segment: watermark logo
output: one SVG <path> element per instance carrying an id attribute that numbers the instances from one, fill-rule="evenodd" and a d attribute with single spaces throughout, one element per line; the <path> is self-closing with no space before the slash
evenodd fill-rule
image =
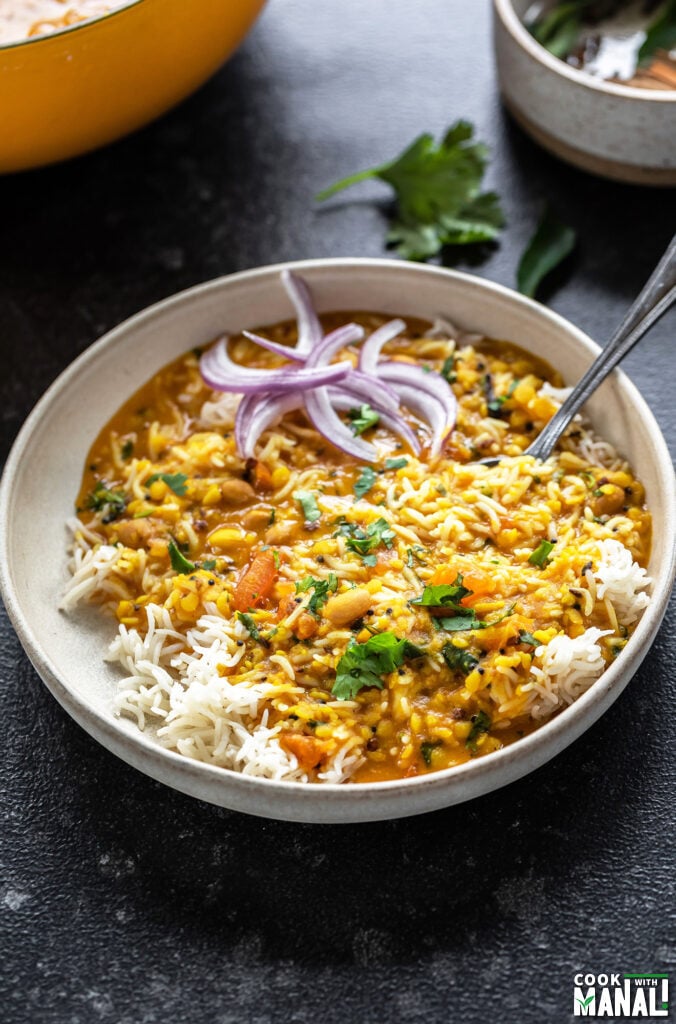
<path id="1" fill-rule="evenodd" d="M 668 997 L 669 976 L 662 973 L 648 973 L 644 974 L 630 973 L 596 974 L 583 972 L 574 975 L 574 999 L 573 1016 L 599 1017 L 650 1018 L 666 1018 L 669 1012 Z"/>

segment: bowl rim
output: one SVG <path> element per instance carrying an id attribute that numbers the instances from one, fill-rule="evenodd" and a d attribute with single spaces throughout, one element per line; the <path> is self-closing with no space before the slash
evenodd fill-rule
<path id="1" fill-rule="evenodd" d="M 34 45 L 67 35 L 95 25 L 103 21 L 107 21 L 123 14 L 130 9 L 146 2 L 146 0 L 125 0 L 124 5 L 87 18 L 81 21 L 56 29 L 55 31 L 4 43 L 0 43 L 0 55 L 5 51 Z"/>
<path id="2" fill-rule="evenodd" d="M 626 99 L 660 103 L 676 103 L 676 89 L 643 89 L 599 79 L 580 70 L 571 67 L 559 58 L 555 57 L 533 38 L 515 11 L 512 0 L 493 0 L 494 8 L 504 27 L 523 50 L 537 62 L 548 70 L 573 83 L 587 88 L 591 91 Z"/>
<path id="3" fill-rule="evenodd" d="M 280 801 L 280 812 L 266 816 L 309 821 L 356 821 L 362 818 L 310 814 L 309 818 L 299 809 L 283 814 L 281 808 L 285 796 L 312 804 L 312 796 L 340 809 L 346 803 L 375 804 L 379 795 L 393 798 L 425 789 L 430 792 L 480 780 L 482 776 L 496 776 L 495 784 L 446 803 L 458 802 L 497 788 L 543 765 L 590 727 L 632 678 L 664 617 L 676 571 L 676 480 L 666 442 L 645 400 L 627 376 L 617 369 L 612 372 L 650 432 L 653 458 L 662 471 L 663 522 L 672 555 L 653 576 L 652 598 L 624 652 L 581 697 L 530 734 L 504 748 L 461 765 L 411 778 L 357 784 L 333 783 L 312 784 L 250 776 L 191 759 L 163 747 L 145 733 L 130 734 L 110 712 L 104 713 L 86 697 L 66 685 L 23 611 L 12 582 L 10 536 L 13 484 L 35 427 L 72 381 L 120 338 L 183 305 L 237 284 L 278 279 L 281 270 L 316 273 L 339 268 L 356 273 L 365 268 L 411 275 L 438 276 L 522 307 L 556 329 L 565 331 L 593 359 L 601 348 L 563 316 L 507 287 L 470 274 L 431 265 L 376 258 L 342 257 L 290 261 L 241 271 L 204 282 L 164 298 L 128 318 L 90 345 L 58 375 L 30 412 L 13 443 L 0 482 L 0 590 L 8 615 L 30 660 L 54 696 L 84 729 L 119 757 L 157 779 L 156 771 L 172 777 L 164 783 L 181 790 L 175 777 L 225 784 L 222 789 L 242 793 Z M 427 808 L 402 810 L 400 814 L 414 814 Z M 186 781 L 183 791 L 196 795 Z M 253 807 L 248 813 L 267 814 Z"/>

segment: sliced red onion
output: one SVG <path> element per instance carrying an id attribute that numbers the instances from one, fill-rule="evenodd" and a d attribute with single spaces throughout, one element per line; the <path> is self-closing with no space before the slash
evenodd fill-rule
<path id="1" fill-rule="evenodd" d="M 304 396 L 297 394 L 272 395 L 271 396 L 253 395 L 246 396 L 238 407 L 235 424 L 235 439 L 241 456 L 245 459 L 253 457 L 256 443 L 263 432 L 279 420 L 287 413 L 304 407 Z"/>
<path id="2" fill-rule="evenodd" d="M 376 377 L 366 375 L 355 369 L 340 384 L 359 397 L 360 401 L 378 409 L 385 409 L 394 414 L 398 414 L 400 407 L 400 399 L 394 387 Z"/>
<path id="3" fill-rule="evenodd" d="M 375 374 L 380 353 L 383 346 L 405 330 L 406 324 L 400 319 L 395 319 L 381 326 L 371 333 L 361 348 L 359 360 L 359 369 L 366 374 Z"/>
<path id="4" fill-rule="evenodd" d="M 452 391 L 438 374 L 425 372 L 418 366 L 391 360 L 381 363 L 378 358 L 384 345 L 406 329 L 404 321 L 395 319 L 376 329 L 364 342 L 356 370 L 350 361 L 330 363 L 340 350 L 364 340 L 364 328 L 352 322 L 324 335 L 306 283 L 288 271 L 283 271 L 282 281 L 296 312 L 298 324 L 298 342 L 291 348 L 248 331 L 242 333 L 258 345 L 289 360 L 291 365 L 272 370 L 243 367 L 232 360 L 228 352 L 228 339 L 224 337 L 201 357 L 200 368 L 205 382 L 215 390 L 241 392 L 244 396 L 237 411 L 235 433 L 238 448 L 244 459 L 252 456 L 259 436 L 289 411 L 303 408 L 314 426 L 329 442 L 359 460 L 374 461 L 379 456 L 376 447 L 353 433 L 337 412 L 367 404 L 377 412 L 383 425 L 404 440 L 416 455 L 421 451 L 419 439 L 399 411 L 402 403 L 429 425 L 432 432 L 432 455 L 438 454 L 445 436 L 455 422 L 457 403 Z"/>
<path id="5" fill-rule="evenodd" d="M 375 404 L 372 398 L 371 407 L 378 412 L 382 425 L 398 436 L 407 443 L 415 455 L 420 454 L 421 446 L 417 435 L 400 415 L 393 414 Z M 343 411 L 350 411 L 363 400 L 361 395 L 355 394 L 348 386 L 344 386 L 340 389 L 331 387 L 329 391 L 332 406 Z"/>
<path id="6" fill-rule="evenodd" d="M 310 388 L 337 382 L 345 378 L 353 369 L 352 364 L 347 361 L 320 367 L 283 368 L 276 370 L 247 368 L 233 361 L 227 352 L 227 339 L 222 339 L 201 356 L 200 369 L 203 379 L 213 390 L 234 391 L 246 394 L 273 391 L 281 393 L 302 391 Z"/>
<path id="7" fill-rule="evenodd" d="M 295 350 L 300 353 L 306 353 L 312 350 L 322 340 L 323 332 L 320 322 L 313 305 L 309 289 L 305 281 L 288 270 L 283 270 L 281 276 L 282 282 L 289 297 L 296 311 L 298 327 L 298 339 Z"/>
<path id="8" fill-rule="evenodd" d="M 361 341 L 364 336 L 364 328 L 354 323 L 349 323 L 329 333 L 313 348 L 307 359 L 308 365 L 316 366 L 321 365 L 327 365 L 336 353 L 348 345 Z"/>
<path id="9" fill-rule="evenodd" d="M 340 418 L 333 407 L 329 388 L 321 387 L 305 393 L 305 409 L 310 420 L 317 431 L 336 447 L 359 460 L 371 462 L 377 459 L 378 453 L 375 447 L 354 434 Z"/>
<path id="10" fill-rule="evenodd" d="M 360 341 L 364 335 L 364 330 L 358 324 L 348 324 L 332 332 L 323 339 L 308 356 L 306 363 L 307 367 L 315 366 L 332 365 L 328 362 L 335 354 L 348 345 Z M 362 394 L 362 401 L 370 403 L 372 399 L 377 399 L 394 413 L 398 412 L 400 403 L 395 390 L 384 382 L 380 382 L 372 376 L 364 374 L 361 370 L 354 370 L 349 376 L 350 383 L 354 390 L 360 390 Z M 377 394 L 373 393 L 377 387 Z"/>
<path id="11" fill-rule="evenodd" d="M 377 376 L 394 384 L 402 383 L 410 386 L 414 386 L 425 392 L 438 398 L 449 410 L 449 418 L 455 419 L 457 404 L 454 394 L 448 384 L 440 375 L 433 371 L 425 371 L 420 367 L 412 364 L 395 361 L 388 361 L 377 365 Z"/>
<path id="12" fill-rule="evenodd" d="M 432 432 L 431 454 L 436 457 L 440 452 L 443 441 L 454 422 L 449 420 L 447 409 L 436 397 L 418 390 L 416 386 L 400 384 L 397 389 L 403 404 L 418 416 L 421 420 L 429 425 Z"/>
<path id="13" fill-rule="evenodd" d="M 250 340 L 259 346 L 293 361 L 304 363 L 306 358 L 306 354 L 299 353 L 296 348 L 290 347 L 271 340 L 244 329 L 241 333 Z"/>

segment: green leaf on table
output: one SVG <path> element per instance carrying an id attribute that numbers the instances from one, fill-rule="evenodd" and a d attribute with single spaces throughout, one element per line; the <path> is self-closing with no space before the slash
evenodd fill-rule
<path id="1" fill-rule="evenodd" d="M 495 192 L 481 192 L 488 152 L 484 145 L 473 140 L 474 127 L 462 119 L 452 126 L 439 144 L 429 132 L 418 136 L 395 160 L 344 178 L 318 194 L 317 199 L 322 201 L 342 190 L 366 179 L 378 178 L 393 188 L 396 200 L 396 210 L 387 238 L 401 256 L 413 260 L 424 260 L 436 256 L 446 245 L 464 245 L 495 240 L 504 224 L 504 216 Z"/>
<path id="2" fill-rule="evenodd" d="M 575 246 L 576 235 L 573 229 L 562 224 L 549 209 L 547 209 L 521 258 L 517 271 L 517 287 L 522 294 L 533 297 L 544 278 L 569 255 Z"/>

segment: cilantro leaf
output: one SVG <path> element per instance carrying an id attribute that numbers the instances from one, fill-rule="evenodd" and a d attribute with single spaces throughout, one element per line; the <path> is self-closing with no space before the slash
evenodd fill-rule
<path id="1" fill-rule="evenodd" d="M 150 476 L 146 482 L 146 486 L 150 486 L 153 483 L 159 480 L 163 481 L 176 495 L 181 496 L 185 495 L 187 488 L 187 475 L 179 472 L 175 474 L 160 473 L 156 473 Z"/>
<path id="2" fill-rule="evenodd" d="M 110 490 L 103 481 L 98 481 L 95 487 L 88 497 L 86 503 L 87 508 L 102 512 L 102 522 L 107 524 L 118 518 L 125 510 L 128 498 L 123 490 Z"/>
<path id="3" fill-rule="evenodd" d="M 329 594 L 336 591 L 338 586 L 338 581 L 337 576 L 330 572 L 326 580 L 318 579 L 308 576 L 295 584 L 296 593 L 301 593 L 306 592 L 312 588 L 314 592 L 307 606 L 310 613 L 317 616 L 321 608 L 328 598 Z"/>
<path id="4" fill-rule="evenodd" d="M 573 229 L 562 224 L 549 209 L 546 209 L 535 232 L 521 258 L 517 271 L 517 287 L 520 292 L 530 297 L 535 295 L 542 280 L 572 252 L 576 242 L 576 235 Z"/>
<path id="5" fill-rule="evenodd" d="M 450 384 L 454 383 L 457 378 L 457 374 L 455 370 L 455 356 L 451 355 L 445 359 L 440 372 L 440 375 Z"/>
<path id="6" fill-rule="evenodd" d="M 464 586 L 462 573 L 458 573 L 453 584 L 426 585 L 422 595 L 409 603 L 424 607 L 448 607 L 459 611 L 468 614 L 467 610 L 461 605 L 461 601 L 474 592 Z"/>
<path id="7" fill-rule="evenodd" d="M 360 475 L 354 486 L 354 492 L 357 499 L 362 498 L 373 486 L 376 481 L 376 474 L 372 467 L 368 466 L 364 466 L 361 471 Z"/>
<path id="8" fill-rule="evenodd" d="M 253 640 L 258 641 L 262 639 L 259 631 L 252 616 L 249 614 L 238 611 L 237 616 L 238 619 L 244 626 Z"/>
<path id="9" fill-rule="evenodd" d="M 472 716 L 472 725 L 465 744 L 472 753 L 477 753 L 477 739 L 484 733 L 489 732 L 491 725 L 491 720 L 488 714 L 481 709 L 477 714 Z"/>
<path id="10" fill-rule="evenodd" d="M 364 561 L 382 543 L 387 549 L 391 549 L 396 535 L 386 520 L 381 517 L 368 525 L 365 529 L 361 529 L 358 525 L 343 519 L 340 524 L 338 533 L 348 538 L 346 544 L 347 549 L 364 557 Z M 375 561 L 365 563 L 375 565 Z"/>
<path id="11" fill-rule="evenodd" d="M 433 750 L 441 746 L 442 745 L 440 740 L 436 741 L 427 741 L 422 743 L 420 748 L 422 757 L 424 762 L 427 767 L 431 766 Z"/>
<path id="12" fill-rule="evenodd" d="M 124 461 L 128 461 L 131 457 L 133 453 L 134 449 L 134 443 L 131 439 L 127 439 L 122 445 L 120 449 L 120 453 L 121 457 Z"/>
<path id="13" fill-rule="evenodd" d="M 536 648 L 542 645 L 532 634 L 522 629 L 519 633 L 519 642 L 532 646 Z"/>
<path id="14" fill-rule="evenodd" d="M 401 457 L 397 458 L 390 458 L 386 459 L 385 464 L 385 470 L 397 470 L 404 467 L 408 465 L 408 459 L 405 457 Z"/>
<path id="15" fill-rule="evenodd" d="M 424 652 L 406 639 L 397 637 L 390 632 L 373 635 L 365 644 L 360 644 L 351 639 L 344 654 L 339 661 L 336 668 L 336 680 L 331 692 L 339 700 L 349 700 L 354 698 L 361 689 L 368 687 L 376 687 L 381 690 L 384 684 L 382 676 L 394 671 L 402 665 L 405 659 L 415 659 L 423 656 Z"/>
<path id="16" fill-rule="evenodd" d="M 510 605 L 502 614 L 492 621 L 482 620 L 478 619 L 474 610 L 463 609 L 457 614 L 452 616 L 439 618 L 435 620 L 435 625 L 437 629 L 442 629 L 449 632 L 469 630 L 477 630 L 489 628 L 497 624 L 512 614 L 514 610 L 514 605 Z"/>
<path id="17" fill-rule="evenodd" d="M 348 411 L 348 416 L 350 420 L 350 425 L 352 430 L 355 435 L 361 434 L 378 423 L 380 419 L 380 415 L 367 404 L 362 404 L 359 409 L 353 408 Z"/>
<path id="18" fill-rule="evenodd" d="M 451 670 L 459 670 L 465 675 L 469 674 L 476 666 L 479 662 L 478 658 L 470 652 L 465 649 L 459 648 L 450 643 L 446 643 L 442 649 L 442 654 L 445 662 Z"/>
<path id="19" fill-rule="evenodd" d="M 555 542 L 543 540 L 531 554 L 528 559 L 528 562 L 540 568 L 544 568 L 548 564 L 550 552 L 555 548 Z"/>
<path id="20" fill-rule="evenodd" d="M 185 558 L 173 538 L 168 541 L 168 549 L 172 568 L 175 572 L 185 574 L 194 572 L 197 567 L 194 563 Z"/>
<path id="21" fill-rule="evenodd" d="M 304 516 L 305 522 L 311 523 L 317 521 L 321 516 L 314 493 L 310 491 L 298 491 L 293 494 L 294 499 L 298 501 L 301 507 Z"/>
<path id="22" fill-rule="evenodd" d="M 423 260 L 435 256 L 446 245 L 463 245 L 494 240 L 504 224 L 504 217 L 496 193 L 480 193 L 487 159 L 487 148 L 473 139 L 473 126 L 465 121 L 457 121 L 438 144 L 430 133 L 421 134 L 393 161 L 349 176 L 319 193 L 316 199 L 322 201 L 357 182 L 376 177 L 393 187 L 396 198 L 397 214 L 388 233 L 388 242 L 396 246 L 399 256 L 414 260 Z"/>
<path id="23" fill-rule="evenodd" d="M 202 564 L 199 566 L 204 570 L 209 571 L 213 571 L 216 567 L 217 563 L 217 559 L 208 559 L 200 563 Z"/>
<path id="24" fill-rule="evenodd" d="M 427 561 L 417 552 L 424 552 L 425 548 L 419 545 L 414 545 L 414 546 L 407 548 L 407 568 L 413 568 L 415 560 L 424 565 Z"/>

